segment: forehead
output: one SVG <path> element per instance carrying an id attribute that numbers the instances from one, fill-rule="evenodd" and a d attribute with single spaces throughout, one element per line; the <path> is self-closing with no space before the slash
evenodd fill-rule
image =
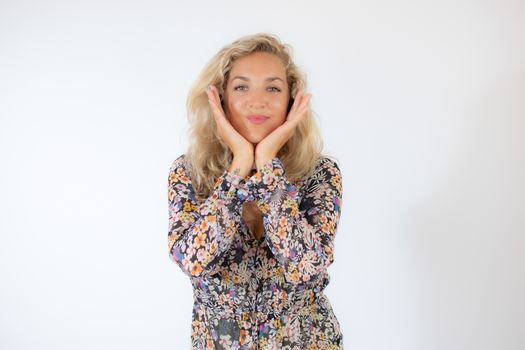
<path id="1" fill-rule="evenodd" d="M 285 68 L 281 60 L 278 56 L 264 52 L 258 52 L 236 59 L 233 63 L 230 74 L 230 78 L 238 74 L 246 76 L 249 78 L 264 78 L 268 76 L 276 76 L 285 80 L 286 74 Z"/>

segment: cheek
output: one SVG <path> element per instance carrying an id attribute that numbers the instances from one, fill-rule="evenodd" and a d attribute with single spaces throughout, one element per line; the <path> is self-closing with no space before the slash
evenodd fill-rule
<path id="1" fill-rule="evenodd" d="M 242 113 L 243 107 L 243 102 L 242 100 L 237 98 L 238 99 L 231 99 L 229 100 L 227 105 L 228 107 L 228 109 L 233 116 L 235 116 L 241 113 Z"/>
<path id="2" fill-rule="evenodd" d="M 237 99 L 233 99 L 231 102 L 231 106 L 232 108 L 235 112 L 240 113 L 242 110 L 244 105 L 244 101 L 242 99 L 238 98 Z"/>
<path id="3" fill-rule="evenodd" d="M 285 119 L 287 115 L 288 100 L 284 99 L 277 99 L 279 100 L 275 100 L 272 105 L 273 110 L 282 118 Z"/>

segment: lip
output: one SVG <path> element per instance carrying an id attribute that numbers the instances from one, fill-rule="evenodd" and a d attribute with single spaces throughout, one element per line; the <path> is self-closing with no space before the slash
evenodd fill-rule
<path id="1" fill-rule="evenodd" d="M 251 121 L 252 123 L 257 124 L 261 124 L 265 122 L 269 117 L 262 115 L 251 115 L 247 116 L 247 119 Z"/>

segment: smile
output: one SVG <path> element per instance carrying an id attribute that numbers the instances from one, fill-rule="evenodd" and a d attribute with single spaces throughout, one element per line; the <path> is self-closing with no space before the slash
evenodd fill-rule
<path id="1" fill-rule="evenodd" d="M 251 115 L 246 118 L 252 122 L 252 123 L 257 124 L 261 124 L 265 122 L 265 121 L 270 118 L 262 115 Z"/>

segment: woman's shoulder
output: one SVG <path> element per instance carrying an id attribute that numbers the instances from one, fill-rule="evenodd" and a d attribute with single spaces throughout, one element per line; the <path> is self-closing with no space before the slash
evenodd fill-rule
<path id="1" fill-rule="evenodd" d="M 312 184 L 312 182 L 317 182 L 321 180 L 326 179 L 334 175 L 340 175 L 340 171 L 338 163 L 338 160 L 334 157 L 326 155 L 320 155 L 315 161 L 313 167 L 310 168 L 309 172 L 296 182 L 300 186 Z"/>
<path id="2" fill-rule="evenodd" d="M 170 166 L 169 172 L 171 173 L 177 170 L 182 168 L 183 170 L 187 171 L 189 167 L 189 164 L 185 153 L 184 153 L 180 155 L 174 160 L 173 160 Z"/>
<path id="3" fill-rule="evenodd" d="M 320 155 L 316 160 L 314 168 L 310 174 L 310 178 L 318 176 L 321 174 L 326 173 L 334 175 L 340 175 L 339 160 L 333 156 L 325 155 Z"/>
<path id="4" fill-rule="evenodd" d="M 335 157 L 323 155 L 317 159 L 314 167 L 306 180 L 304 189 L 308 193 L 317 193 L 321 190 L 326 192 L 328 188 L 336 188 L 341 192 L 341 182 L 342 178 L 338 160 Z"/>
<path id="5" fill-rule="evenodd" d="M 336 157 L 328 155 L 320 155 L 317 159 L 315 168 L 332 167 L 338 168 L 339 170 L 339 161 Z"/>

